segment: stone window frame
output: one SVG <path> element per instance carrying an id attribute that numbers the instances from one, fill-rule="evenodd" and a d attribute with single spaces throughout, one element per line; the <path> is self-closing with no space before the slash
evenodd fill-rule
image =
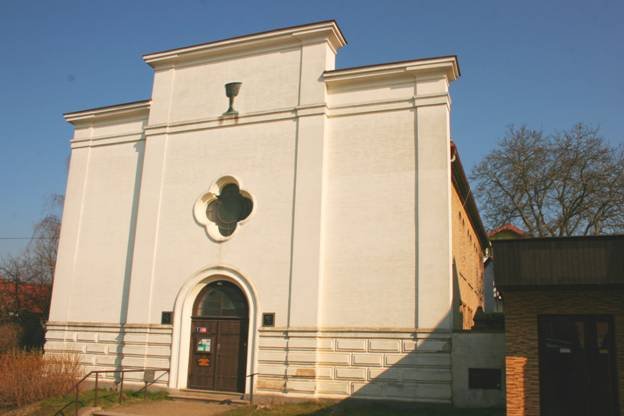
<path id="1" fill-rule="evenodd" d="M 228 240 L 238 233 L 240 228 L 248 222 L 254 215 L 256 208 L 256 202 L 252 195 L 247 191 L 243 189 L 240 181 L 235 177 L 231 175 L 226 175 L 221 177 L 212 184 L 208 191 L 203 193 L 195 202 L 193 210 L 195 221 L 204 228 L 209 238 L 216 242 L 223 242 Z M 226 236 L 222 235 L 217 224 L 208 219 L 207 210 L 209 204 L 218 199 L 221 191 L 224 187 L 231 184 L 235 184 L 239 189 L 240 194 L 246 198 L 250 199 L 252 203 L 252 209 L 250 214 L 244 219 L 238 222 L 236 228 L 232 234 Z"/>

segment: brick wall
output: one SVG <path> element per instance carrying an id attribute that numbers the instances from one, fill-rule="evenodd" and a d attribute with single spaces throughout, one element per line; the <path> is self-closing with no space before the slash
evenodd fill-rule
<path id="1" fill-rule="evenodd" d="M 481 245 L 455 186 L 453 186 L 452 201 L 452 240 L 454 287 L 454 297 L 455 327 L 459 329 L 470 329 L 474 323 L 474 314 L 479 306 L 483 307 L 483 275 L 484 271 L 483 260 L 484 249 Z"/>
<path id="2" fill-rule="evenodd" d="M 510 291 L 503 293 L 506 325 L 506 350 L 507 416 L 536 416 L 540 414 L 538 339 L 538 330 L 537 319 L 539 314 L 613 314 L 616 333 L 616 348 L 619 384 L 620 415 L 624 409 L 624 289 L 604 289 L 600 290 L 582 289 L 577 290 L 567 289 L 526 291 Z"/>

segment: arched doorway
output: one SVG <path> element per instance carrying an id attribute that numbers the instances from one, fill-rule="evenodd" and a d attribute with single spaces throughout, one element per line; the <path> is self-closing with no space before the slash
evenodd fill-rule
<path id="1" fill-rule="evenodd" d="M 238 286 L 228 281 L 221 280 L 209 284 L 199 293 L 193 305 L 190 340 L 190 348 L 188 372 L 188 388 L 222 391 L 244 392 L 247 349 L 247 343 L 249 308 L 245 295 Z"/>

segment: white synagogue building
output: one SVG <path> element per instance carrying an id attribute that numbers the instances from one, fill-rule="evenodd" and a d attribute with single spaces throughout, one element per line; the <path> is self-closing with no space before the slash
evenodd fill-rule
<path id="1" fill-rule="evenodd" d="M 153 68 L 153 90 L 148 100 L 67 113 L 64 118 L 74 126 L 66 197 L 46 347 L 47 352 L 77 351 L 86 370 L 124 368 L 167 368 L 170 372 L 158 382 L 171 389 L 189 389 L 293 397 L 358 397 L 451 403 L 456 401 L 454 383 L 466 383 L 454 370 L 463 364 L 454 359 L 455 334 L 472 328 L 475 311 L 483 304 L 483 260 L 487 239 L 450 133 L 451 101 L 448 87 L 461 76 L 455 55 L 339 69 L 335 68 L 336 55 L 347 43 L 335 21 L 325 21 L 147 54 L 142 59 Z"/>

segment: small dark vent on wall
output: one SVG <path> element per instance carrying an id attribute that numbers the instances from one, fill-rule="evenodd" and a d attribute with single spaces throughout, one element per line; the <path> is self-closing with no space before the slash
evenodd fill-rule
<path id="1" fill-rule="evenodd" d="M 501 382 L 502 374 L 501 369 L 483 368 L 468 368 L 469 376 L 469 389 L 490 389 L 501 390 Z"/>
<path id="2" fill-rule="evenodd" d="M 161 315 L 161 324 L 168 325 L 172 324 L 172 318 L 173 312 L 169 311 L 163 311 Z"/>
<path id="3" fill-rule="evenodd" d="M 273 327 L 275 324 L 275 313 L 263 313 L 262 320 L 262 326 L 265 327 Z"/>

